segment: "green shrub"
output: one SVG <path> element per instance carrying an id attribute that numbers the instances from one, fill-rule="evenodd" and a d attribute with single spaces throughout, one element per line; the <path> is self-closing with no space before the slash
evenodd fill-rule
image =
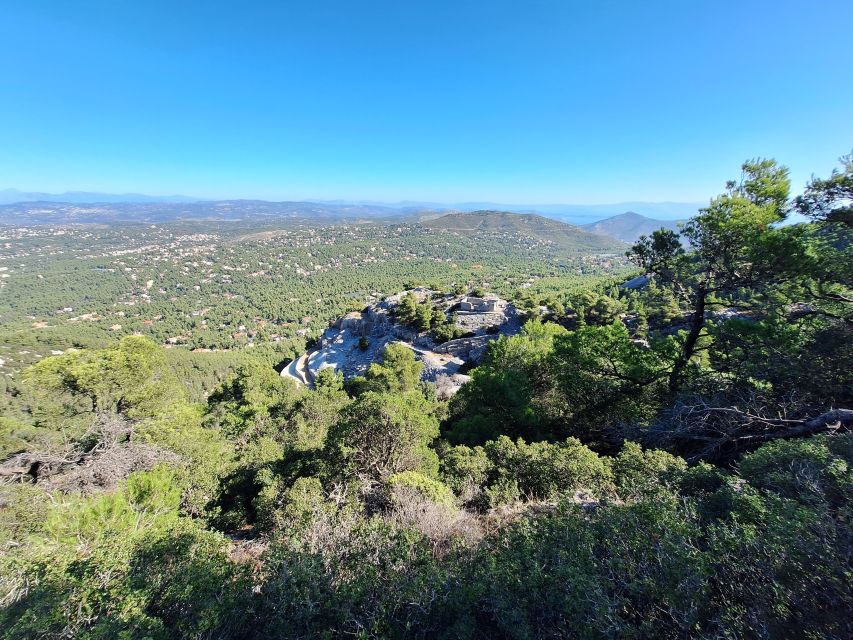
<path id="1" fill-rule="evenodd" d="M 564 493 L 572 493 L 576 491 L 588 491 L 598 496 L 612 489 L 612 473 L 606 461 L 576 439 L 570 438 L 563 442 L 553 443 L 539 442 L 528 444 L 521 440 L 515 442 L 503 436 L 486 444 L 483 448 L 492 465 L 492 474 L 495 479 L 511 479 L 516 482 L 521 495 L 529 499 L 553 499 Z"/>
<path id="2" fill-rule="evenodd" d="M 517 479 L 513 478 L 500 478 L 484 488 L 483 495 L 487 506 L 491 508 L 499 507 L 511 504 L 520 500 L 522 496 Z"/>
<path id="3" fill-rule="evenodd" d="M 442 458 L 442 476 L 450 487 L 460 495 L 472 493 L 468 500 L 471 506 L 492 507 L 508 503 L 518 499 L 554 500 L 566 493 L 573 494 L 578 491 L 588 492 L 599 497 L 613 492 L 613 477 L 608 462 L 574 438 L 555 443 L 539 442 L 528 444 L 520 439 L 514 442 L 505 435 L 480 447 L 471 448 L 463 446 L 451 447 Z"/>
<path id="4" fill-rule="evenodd" d="M 617 456 L 613 459 L 612 466 L 615 481 L 618 492 L 624 498 L 634 498 L 647 494 L 653 493 L 662 488 L 669 488 L 687 467 L 683 459 L 659 450 L 643 450 L 641 446 L 632 442 L 626 442 Z"/>
<path id="5" fill-rule="evenodd" d="M 270 471 L 258 475 L 263 487 L 253 501 L 256 518 L 256 526 L 261 532 L 282 531 L 290 535 L 300 534 L 313 520 L 320 513 L 328 510 L 322 485 L 318 477 L 298 477 L 289 487 L 282 477 L 273 477 Z"/>
<path id="6" fill-rule="evenodd" d="M 489 477 L 492 472 L 492 464 L 483 447 L 469 447 L 462 445 L 450 447 L 441 455 L 441 476 L 445 483 L 458 495 L 473 488 L 480 488 L 486 485 Z"/>
<path id="7" fill-rule="evenodd" d="M 429 477 L 415 471 L 405 471 L 392 475 L 388 481 L 393 490 L 398 488 L 411 490 L 423 497 L 436 504 L 451 507 L 455 505 L 455 497 L 449 488 L 441 482 Z"/>
<path id="8" fill-rule="evenodd" d="M 175 470 L 175 481 L 181 490 L 183 510 L 190 515 L 204 517 L 212 516 L 211 504 L 217 496 L 222 480 L 235 468 L 237 452 L 233 443 L 229 442 L 219 430 L 202 427 L 203 406 L 177 403 L 160 415 L 137 423 L 134 428 L 134 439 L 139 442 L 150 444 L 177 454 L 180 458 L 173 463 Z"/>
<path id="9" fill-rule="evenodd" d="M 804 502 L 826 501 L 835 506 L 849 505 L 853 491 L 853 472 L 844 458 L 834 453 L 829 443 L 839 443 L 833 445 L 836 450 L 845 451 L 853 436 L 846 434 L 837 436 L 823 436 L 814 438 L 788 441 L 780 440 L 767 444 L 742 459 L 739 466 L 741 475 L 756 486 L 773 491 L 785 497 Z"/>
<path id="10" fill-rule="evenodd" d="M 57 499 L 46 519 L 44 534 L 32 537 L 7 564 L 2 597 L 9 605 L 0 612 L 0 626 L 4 638 L 55 637 L 144 638 L 196 637 L 207 634 L 220 635 L 244 606 L 235 604 L 248 590 L 239 570 L 225 555 L 226 539 L 220 535 L 203 529 L 200 523 L 178 516 L 179 493 L 170 470 L 161 466 L 152 471 L 135 473 L 115 492 L 88 499 L 69 497 Z"/>
<path id="11" fill-rule="evenodd" d="M 175 476 L 173 471 L 165 465 L 159 465 L 148 472 L 139 472 L 131 474 L 125 482 L 124 491 L 130 505 L 135 509 L 151 515 L 156 515 L 176 512 L 180 506 L 181 492 L 175 481 Z"/>
<path id="12" fill-rule="evenodd" d="M 342 418 L 330 429 L 326 447 L 327 458 L 336 461 L 336 470 L 344 475 L 366 474 L 376 480 L 383 481 L 399 471 L 417 470 L 430 475 L 436 475 L 438 467 L 438 459 L 434 451 L 429 446 L 438 435 L 439 429 L 438 422 L 434 414 L 435 406 L 418 391 L 394 394 L 390 393 L 378 393 L 370 391 L 363 394 L 342 412 Z"/>
<path id="13" fill-rule="evenodd" d="M 41 428 L 26 424 L 18 420 L 0 416 L 0 461 L 5 460 L 17 453 L 39 448 L 43 448 L 60 440 L 61 436 L 56 430 Z"/>

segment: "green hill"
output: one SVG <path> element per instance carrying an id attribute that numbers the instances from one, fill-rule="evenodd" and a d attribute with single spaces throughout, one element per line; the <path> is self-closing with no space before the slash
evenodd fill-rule
<path id="1" fill-rule="evenodd" d="M 677 232 L 679 224 L 684 220 L 660 220 L 651 218 L 632 212 L 628 212 L 610 217 L 592 224 L 583 225 L 583 229 L 593 233 L 607 236 L 625 242 L 631 243 L 635 242 L 643 235 L 649 235 L 660 228 L 671 229 Z"/>
<path id="2" fill-rule="evenodd" d="M 432 230 L 467 235 L 483 234 L 489 235 L 512 234 L 532 238 L 544 242 L 553 242 L 561 249 L 577 252 L 604 252 L 623 251 L 625 245 L 618 240 L 585 231 L 578 227 L 533 214 L 521 214 L 497 211 L 477 211 L 470 213 L 453 213 L 419 223 L 424 227 Z"/>

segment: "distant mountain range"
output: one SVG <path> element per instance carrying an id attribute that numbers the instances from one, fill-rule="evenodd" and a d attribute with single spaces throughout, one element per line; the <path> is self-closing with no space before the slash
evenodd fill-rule
<path id="1" fill-rule="evenodd" d="M 627 243 L 633 243 L 643 235 L 649 235 L 653 232 L 662 228 L 678 231 L 678 226 L 685 220 L 663 220 L 646 217 L 635 212 L 630 211 L 593 223 L 583 225 L 582 228 L 593 233 L 605 235 Z"/>
<path id="2" fill-rule="evenodd" d="M 600 249 L 606 244 L 612 248 L 613 243 L 602 241 L 602 236 L 629 243 L 659 228 L 677 228 L 678 221 L 649 218 L 634 212 L 628 212 L 578 227 L 552 216 L 492 210 L 465 212 L 426 208 L 415 205 L 407 207 L 366 204 L 299 202 L 270 202 L 259 200 L 227 200 L 223 201 L 161 202 L 119 202 L 77 203 L 42 201 L 0 204 L 0 225 L 81 224 L 113 224 L 122 222 L 161 223 L 180 221 L 234 221 L 258 222 L 284 220 L 321 223 L 342 221 L 353 222 L 397 222 L 420 223 L 432 228 L 444 227 L 450 230 L 522 231 L 534 237 L 556 239 L 561 242 L 569 235 L 573 236 L 567 242 L 573 246 L 580 244 L 591 249 Z"/>
<path id="3" fill-rule="evenodd" d="M 27 192 L 14 189 L 0 190 L 0 204 L 8 204 L 26 202 L 51 202 L 84 204 L 93 203 L 155 203 L 160 202 L 181 203 L 198 201 L 199 199 L 181 195 L 155 196 L 134 193 L 116 194 L 77 191 L 55 194 L 40 192 Z"/>
<path id="4" fill-rule="evenodd" d="M 640 202 L 588 205 L 560 204 L 507 204 L 487 202 L 467 202 L 445 203 L 418 201 L 406 201 L 390 203 L 376 201 L 316 200 L 275 202 L 237 199 L 214 201 L 200 199 L 182 195 L 156 196 L 134 193 L 118 194 L 76 191 L 62 193 L 28 192 L 15 189 L 0 190 L 0 205 L 27 203 L 46 203 L 84 205 L 100 205 L 191 204 L 198 205 L 175 213 L 181 216 L 212 215 L 219 216 L 219 209 L 228 208 L 233 212 L 242 207 L 255 212 L 263 210 L 267 216 L 278 212 L 287 215 L 315 209 L 314 213 L 340 215 L 396 217 L 422 212 L 466 212 L 483 210 L 534 213 L 573 224 L 581 225 L 595 222 L 607 217 L 629 211 L 655 219 L 668 220 L 689 218 L 702 205 L 698 203 Z M 153 215 L 155 211 L 122 206 L 110 215 L 125 214 L 135 217 Z"/>
<path id="5" fill-rule="evenodd" d="M 485 210 L 494 211 L 505 211 L 517 213 L 534 213 L 573 224 L 582 225 L 627 212 L 634 212 L 652 218 L 664 220 L 680 220 L 689 218 L 701 207 L 708 203 L 646 202 L 629 202 L 587 205 L 579 204 L 510 204 L 490 202 L 466 202 L 444 203 L 420 201 L 406 201 L 394 203 L 386 203 L 370 201 L 351 202 L 339 200 L 321 201 L 312 201 L 324 204 L 362 204 L 398 208 L 439 210 L 468 212 Z"/>
<path id="6" fill-rule="evenodd" d="M 196 220 L 221 221 L 254 221 L 294 219 L 309 221 L 404 219 L 408 217 L 418 218 L 442 215 L 441 212 L 401 209 L 367 205 L 335 205 L 306 202 L 272 202 L 249 200 L 230 200 L 226 201 L 202 201 L 182 203 L 170 202 L 125 202 L 82 204 L 39 201 L 0 205 L 0 225 L 26 225 L 84 223 L 105 224 L 124 222 L 155 223 Z"/>
<path id="7" fill-rule="evenodd" d="M 625 250 L 622 243 L 606 236 L 587 231 L 579 227 L 534 214 L 522 214 L 498 211 L 477 211 L 475 212 L 446 214 L 440 217 L 420 222 L 421 225 L 432 230 L 471 235 L 479 233 L 493 234 L 508 233 L 517 233 L 544 241 L 554 242 L 564 249 L 604 252 Z"/>

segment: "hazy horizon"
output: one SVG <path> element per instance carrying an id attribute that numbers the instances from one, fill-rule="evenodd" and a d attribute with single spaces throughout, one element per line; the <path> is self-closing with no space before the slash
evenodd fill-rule
<path id="1" fill-rule="evenodd" d="M 190 201 L 251 200 L 274 202 L 310 202 L 334 204 L 366 204 L 394 206 L 409 206 L 438 205 L 442 206 L 463 205 L 478 203 L 517 206 L 568 206 L 601 207 L 638 204 L 689 205 L 704 204 L 704 202 L 685 202 L 674 200 L 651 201 L 647 200 L 612 200 L 592 202 L 563 201 L 521 202 L 502 202 L 480 198 L 449 201 L 417 199 L 413 198 L 393 199 L 351 198 L 330 196 L 326 197 L 282 198 L 267 198 L 246 194 L 218 197 L 208 197 L 192 195 L 185 193 L 160 193 L 138 190 L 129 190 L 116 192 L 98 191 L 86 189 L 65 189 L 57 191 L 50 191 L 43 189 L 22 189 L 14 187 L 2 187 L 0 191 L 0 195 L 9 194 L 20 194 L 26 196 L 35 194 L 59 197 L 66 195 L 100 195 L 114 197 L 134 197 L 157 198 L 167 201 L 171 199 Z M 115 202 L 135 202 L 131 199 Z M 14 202 L 24 202 L 27 200 L 18 200 Z"/>
<path id="2" fill-rule="evenodd" d="M 493 209 L 518 213 L 531 212 L 562 219 L 571 219 L 578 223 L 594 222 L 612 216 L 630 212 L 662 220 L 673 220 L 686 218 L 705 203 L 670 202 L 641 202 L 637 201 L 598 203 L 505 203 L 485 201 L 453 202 L 431 202 L 407 200 L 392 202 L 372 200 L 325 199 L 284 200 L 280 201 L 251 198 L 230 198 L 216 199 L 196 198 L 182 194 L 161 195 L 132 192 L 117 194 L 74 190 L 60 193 L 52 193 L 37 191 L 24 191 L 12 188 L 0 189 L 0 205 L 22 204 L 40 202 L 63 204 L 177 204 L 232 201 L 284 203 L 303 202 L 310 204 L 345 206 L 369 206 L 403 210 L 408 209 L 429 209 L 466 211 Z"/>

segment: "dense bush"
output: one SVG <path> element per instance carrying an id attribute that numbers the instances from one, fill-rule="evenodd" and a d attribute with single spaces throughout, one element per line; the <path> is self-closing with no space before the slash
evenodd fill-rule
<path id="1" fill-rule="evenodd" d="M 331 636 L 517 638 L 570 637 L 711 637 L 846 638 L 853 630 L 844 612 L 853 605 L 849 579 L 850 434 L 771 443 L 742 458 L 738 474 L 704 465 L 689 468 L 679 457 L 627 443 L 615 457 L 600 456 L 576 440 L 528 443 L 503 436 L 476 447 L 440 445 L 434 452 L 427 446 L 437 433 L 437 422 L 419 389 L 397 396 L 367 391 L 342 410 L 324 448 L 291 448 L 291 457 L 256 468 L 252 523 L 269 535 L 264 543 L 232 541 L 204 526 L 187 507 L 187 480 L 193 469 L 172 464 L 133 474 L 114 492 L 86 498 L 56 496 L 57 504 L 39 516 L 32 500 L 43 489 L 22 485 L 4 494 L 6 512 L 18 514 L 0 523 L 17 546 L 3 555 L 2 637 L 127 637 L 319 638 Z M 362 502 L 365 477 L 388 487 L 389 502 Z M 164 443 L 172 437 L 151 422 L 144 432 Z M 199 414 L 174 423 L 201 429 Z M 204 459 L 193 447 L 183 444 L 186 455 Z M 438 454 L 442 484 L 434 474 Z M 345 488 L 353 478 L 361 478 L 352 491 Z"/>
<path id="2" fill-rule="evenodd" d="M 180 496 L 171 473 L 163 468 L 151 472 L 132 475 L 121 489 L 115 493 L 86 500 L 66 500 L 58 503 L 48 515 L 43 534 L 26 541 L 19 554 L 6 560 L 5 601 L 7 605 L 0 615 L 3 637 L 12 638 L 59 636 L 165 638 L 176 636 L 195 637 L 235 625 L 247 585 L 243 568 L 227 562 L 225 538 L 178 514 Z"/>

